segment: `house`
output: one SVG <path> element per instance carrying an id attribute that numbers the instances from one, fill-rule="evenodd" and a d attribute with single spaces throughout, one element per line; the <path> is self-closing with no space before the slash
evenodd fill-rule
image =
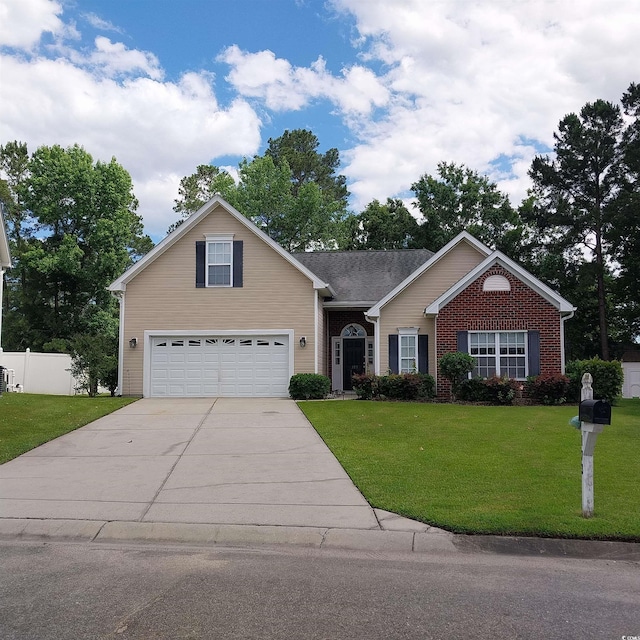
<path id="1" fill-rule="evenodd" d="M 2 332 L 3 290 L 5 269 L 11 268 L 12 265 L 4 219 L 3 215 L 4 210 L 1 202 L 0 204 L 0 349 L 2 346 Z"/>
<path id="2" fill-rule="evenodd" d="M 448 351 L 465 350 L 476 357 L 478 375 L 506 375 L 520 379 L 542 372 L 564 371 L 564 323 L 575 311 L 572 305 L 499 251 L 492 251 L 465 231 L 435 254 L 427 250 L 289 253 L 217 195 L 108 287 L 120 300 L 119 387 L 123 395 L 164 396 L 287 396 L 290 375 L 303 372 L 328 374 L 334 389 L 351 389 L 351 374 L 425 371 L 438 378 L 437 359 Z M 438 393 L 447 393 L 446 381 L 438 379 Z"/>

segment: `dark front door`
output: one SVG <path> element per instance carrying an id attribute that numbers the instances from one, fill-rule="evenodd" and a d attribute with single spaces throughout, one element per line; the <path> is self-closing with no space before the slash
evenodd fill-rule
<path id="1" fill-rule="evenodd" d="M 365 338 L 349 338 L 343 340 L 343 390 L 352 390 L 352 375 L 364 373 Z"/>

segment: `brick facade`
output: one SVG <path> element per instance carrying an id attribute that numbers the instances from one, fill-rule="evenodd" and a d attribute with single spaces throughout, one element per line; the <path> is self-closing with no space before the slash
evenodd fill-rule
<path id="1" fill-rule="evenodd" d="M 500 266 L 496 264 L 473 282 L 440 310 L 437 320 L 437 359 L 449 352 L 457 352 L 457 331 L 513 331 L 536 330 L 540 332 L 540 373 L 560 372 L 562 365 L 561 350 L 562 346 L 560 313 L 555 307 L 511 273 Z M 490 275 L 502 275 L 510 281 L 511 291 L 483 291 L 483 283 Z M 449 396 L 449 383 L 438 375 L 438 396 Z"/>
<path id="2" fill-rule="evenodd" d="M 366 331 L 368 336 L 374 336 L 374 325 L 366 321 L 362 311 L 352 310 L 342 310 L 326 309 L 325 314 L 326 324 L 328 333 L 327 338 L 327 355 L 326 359 L 327 365 L 327 375 L 332 380 L 332 368 L 333 364 L 331 351 L 332 347 L 331 337 L 339 336 L 346 325 L 353 323 L 361 325 Z"/>

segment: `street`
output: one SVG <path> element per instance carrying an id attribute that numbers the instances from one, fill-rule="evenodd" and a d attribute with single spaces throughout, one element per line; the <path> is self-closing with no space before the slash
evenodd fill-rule
<path id="1" fill-rule="evenodd" d="M 238 549 L 198 546 L 5 541 L 0 544 L 0 636 L 3 640 L 162 639 L 249 639 L 302 638 L 325 639 L 507 639 L 519 638 L 620 640 L 624 636 L 640 636 L 640 564 L 625 561 L 513 556 L 484 553 L 434 554 L 383 554 L 281 547 L 276 549 Z"/>

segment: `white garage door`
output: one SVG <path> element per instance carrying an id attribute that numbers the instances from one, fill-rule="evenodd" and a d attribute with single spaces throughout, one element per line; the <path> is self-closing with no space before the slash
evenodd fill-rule
<path id="1" fill-rule="evenodd" d="M 152 337 L 151 345 L 150 395 L 156 397 L 162 396 L 181 397 L 209 397 L 213 396 L 240 397 L 284 397 L 288 395 L 289 374 L 289 337 L 285 335 L 269 336 L 254 336 Z"/>
<path id="2" fill-rule="evenodd" d="M 628 398 L 640 397 L 640 362 L 623 362 L 623 371 L 624 375 L 623 390 L 623 397 Z"/>

